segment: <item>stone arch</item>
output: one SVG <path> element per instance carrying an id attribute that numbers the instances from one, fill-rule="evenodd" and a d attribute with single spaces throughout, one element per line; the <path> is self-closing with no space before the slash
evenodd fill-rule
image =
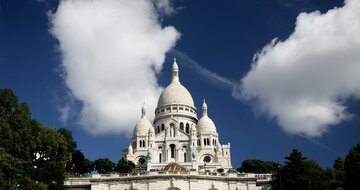
<path id="1" fill-rule="evenodd" d="M 171 158 L 175 158 L 176 150 L 176 146 L 173 144 L 171 144 L 169 145 L 170 149 L 170 154 Z"/>
<path id="2" fill-rule="evenodd" d="M 186 132 L 188 135 L 190 132 L 190 127 L 189 123 L 186 123 L 185 133 Z"/>
<path id="3" fill-rule="evenodd" d="M 210 163 L 215 162 L 215 158 L 214 155 L 210 154 L 206 153 L 208 154 L 204 154 L 200 156 L 200 161 L 201 161 L 205 163 Z M 210 160 L 207 159 L 210 158 Z M 206 159 L 204 158 L 207 157 Z"/>
<path id="4" fill-rule="evenodd" d="M 184 123 L 182 122 L 180 122 L 180 130 L 183 131 L 184 131 Z"/>

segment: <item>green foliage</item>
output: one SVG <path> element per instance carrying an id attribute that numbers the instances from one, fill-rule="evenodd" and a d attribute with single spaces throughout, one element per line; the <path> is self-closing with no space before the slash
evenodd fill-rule
<path id="1" fill-rule="evenodd" d="M 72 153 L 71 159 L 67 164 L 66 171 L 73 175 L 77 175 L 81 174 L 90 173 L 93 171 L 94 167 L 94 163 L 91 161 L 85 158 L 85 157 L 81 151 L 77 149 L 74 149 Z"/>
<path id="2" fill-rule="evenodd" d="M 334 169 L 327 169 L 323 170 L 314 160 L 309 160 L 302 156 L 301 152 L 297 149 L 293 149 L 290 155 L 286 157 L 285 165 L 279 169 L 275 176 L 276 176 L 273 186 L 274 189 L 295 190 L 310 190 L 314 189 L 319 190 L 339 190 L 343 187 L 342 183 L 344 174 L 343 166 L 343 162 L 341 158 L 337 158 L 334 163 Z"/>
<path id="3" fill-rule="evenodd" d="M 65 138 L 55 130 L 42 125 L 32 118 L 27 104 L 23 103 L 18 103 L 18 99 L 10 89 L 0 89 L 0 189 L 63 189 L 63 183 L 65 176 L 65 165 L 70 159 L 70 153 Z"/>
<path id="4" fill-rule="evenodd" d="M 135 167 L 135 164 L 133 162 L 126 160 L 123 158 L 121 158 L 118 162 L 114 170 L 120 173 L 129 173 L 133 171 L 134 171 Z"/>
<path id="5" fill-rule="evenodd" d="M 91 173 L 94 169 L 94 163 L 91 161 L 85 158 L 84 154 L 80 151 L 82 150 L 77 149 L 77 145 L 75 141 L 72 136 L 72 132 L 64 128 L 61 128 L 56 131 L 59 133 L 63 136 L 67 145 L 68 149 L 71 153 L 70 159 L 66 164 L 66 172 L 71 174 L 74 175 L 78 175 L 87 173 Z"/>
<path id="6" fill-rule="evenodd" d="M 94 166 L 95 166 L 93 161 L 86 159 L 85 159 L 83 163 L 83 173 L 92 173 L 90 172 L 94 171 Z"/>
<path id="7" fill-rule="evenodd" d="M 351 149 L 350 150 L 345 159 L 344 167 L 345 169 L 345 178 L 344 182 L 345 188 L 346 190 L 351 189 L 358 186 L 359 182 L 358 181 L 360 178 L 360 144 L 359 144 Z"/>
<path id="8" fill-rule="evenodd" d="M 253 173 L 275 173 L 278 171 L 279 163 L 271 161 L 265 161 L 253 159 L 248 159 L 250 160 L 245 160 L 243 161 L 241 166 L 237 169 L 238 172 Z"/>
<path id="9" fill-rule="evenodd" d="M 112 161 L 107 158 L 100 158 L 94 161 L 95 169 L 98 173 L 102 174 L 111 173 L 113 170 L 115 166 L 115 165 Z"/>
<path id="10" fill-rule="evenodd" d="M 72 136 L 72 132 L 64 128 L 60 128 L 56 131 L 59 133 L 63 136 L 68 147 L 68 150 L 72 152 L 74 152 L 77 147 L 77 145 L 75 141 Z"/>
<path id="11" fill-rule="evenodd" d="M 339 157 L 334 161 L 333 168 L 334 169 L 328 169 L 327 174 L 327 179 L 329 179 L 329 183 L 330 189 L 342 189 L 344 186 L 344 179 L 345 175 L 344 164 L 344 160 L 340 157 Z M 330 176 L 329 174 L 330 172 Z"/>
<path id="12" fill-rule="evenodd" d="M 318 164 L 312 160 L 308 160 L 304 156 L 303 158 L 301 153 L 298 149 L 294 149 L 289 156 L 284 159 L 286 159 L 285 164 L 281 171 L 282 180 L 282 184 L 284 189 L 302 190 L 313 189 L 323 189 L 324 184 L 323 183 L 323 174 L 322 170 Z"/>

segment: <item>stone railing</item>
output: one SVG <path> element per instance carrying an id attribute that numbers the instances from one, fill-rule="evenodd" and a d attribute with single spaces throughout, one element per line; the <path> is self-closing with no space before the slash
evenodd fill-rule
<path id="1" fill-rule="evenodd" d="M 91 178 L 119 178 L 134 177 L 139 176 L 137 177 L 146 176 L 154 176 L 179 175 L 184 175 L 201 176 L 222 177 L 229 178 L 254 178 L 258 180 L 265 181 L 269 181 L 273 180 L 273 178 L 272 174 L 264 174 L 244 173 L 226 173 L 208 172 L 188 171 L 152 171 L 148 172 L 131 173 L 111 174 L 92 174 Z"/>
<path id="2" fill-rule="evenodd" d="M 108 181 L 109 180 L 118 180 L 130 178 L 134 177 L 140 179 L 144 177 L 153 176 L 167 176 L 171 177 L 178 176 L 189 176 L 203 178 L 208 178 L 223 179 L 230 178 L 233 180 L 246 180 L 250 179 L 261 183 L 265 183 L 269 182 L 273 180 L 272 174 L 264 174 L 242 173 L 224 173 L 202 172 L 194 171 L 178 172 L 170 171 L 172 172 L 160 171 L 152 171 L 148 172 L 134 173 L 110 174 L 92 174 L 91 176 L 81 177 L 71 177 L 66 179 L 64 185 L 68 187 L 80 187 L 85 189 L 90 187 L 93 181 L 104 180 Z"/>

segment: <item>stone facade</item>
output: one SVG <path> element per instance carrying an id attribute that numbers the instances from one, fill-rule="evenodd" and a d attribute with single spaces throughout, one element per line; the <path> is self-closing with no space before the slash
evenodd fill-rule
<path id="1" fill-rule="evenodd" d="M 146 117 L 146 110 L 144 106 L 141 111 L 141 117 L 137 124 L 135 125 L 130 145 L 122 151 L 122 156 L 126 159 L 136 164 L 136 172 L 129 174 L 118 174 L 104 175 L 94 174 L 90 177 L 76 178 L 70 178 L 66 180 L 65 184 L 69 189 L 98 190 L 210 190 L 266 190 L 271 189 L 272 174 L 247 174 L 233 173 L 231 162 L 230 143 L 225 144 L 221 144 L 218 132 L 214 123 L 210 118 L 208 114 L 208 107 L 204 100 L 202 107 L 202 117 L 198 119 L 196 110 L 191 94 L 179 81 L 179 70 L 175 59 L 172 70 L 172 81 L 163 91 L 159 98 L 157 107 L 155 110 L 155 117 L 152 123 Z"/>
<path id="2" fill-rule="evenodd" d="M 194 172 L 154 172 L 138 173 L 122 175 L 100 175 L 96 174 L 88 178 L 71 178 L 67 180 L 65 184 L 69 189 L 84 190 L 160 190 L 270 190 L 271 186 L 272 174 L 239 174 L 233 173 L 229 174 L 207 173 L 198 172 L 192 171 Z"/>
<path id="3" fill-rule="evenodd" d="M 226 144 L 220 144 L 219 135 L 213 122 L 208 115 L 208 107 L 204 100 L 202 107 L 202 117 L 198 121 L 197 114 L 197 109 L 195 108 L 193 98 L 187 89 L 180 83 L 179 76 L 179 69 L 175 59 L 172 70 L 172 81 L 163 91 L 159 98 L 157 107 L 155 110 L 155 118 L 152 125 L 146 118 L 146 109 L 142 107 L 142 114 L 141 118 L 135 127 L 131 141 L 128 149 L 123 150 L 123 156 L 137 165 L 137 169 L 141 169 L 149 171 L 154 170 L 161 170 L 169 163 L 175 162 L 193 171 L 203 171 L 207 170 L 212 171 L 221 168 L 227 171 L 232 169 L 230 151 L 230 143 Z"/>

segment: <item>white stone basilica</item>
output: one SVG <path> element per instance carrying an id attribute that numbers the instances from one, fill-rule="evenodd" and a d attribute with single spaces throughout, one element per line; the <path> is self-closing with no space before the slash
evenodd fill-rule
<path id="1" fill-rule="evenodd" d="M 85 190 L 271 190 L 272 174 L 237 173 L 232 170 L 230 151 L 230 143 L 223 145 L 220 144 L 219 135 L 215 125 L 208 115 L 208 107 L 204 100 L 202 107 L 202 117 L 198 120 L 197 113 L 192 96 L 186 88 L 179 82 L 179 69 L 175 59 L 172 69 L 172 81 L 162 92 L 155 110 L 155 116 L 153 124 L 146 118 L 146 109 L 143 107 L 141 111 L 141 118 L 135 126 L 129 147 L 123 150 L 122 157 L 137 164 L 135 172 L 124 174 L 95 174 L 85 177 L 69 178 L 65 181 L 65 185 L 68 189 Z"/>
<path id="2" fill-rule="evenodd" d="M 146 108 L 142 108 L 141 118 L 134 128 L 132 139 L 128 149 L 123 151 L 123 157 L 135 163 L 138 170 L 145 170 L 149 171 L 162 170 L 170 163 L 176 163 L 188 170 L 197 171 L 215 171 L 222 168 L 226 171 L 232 169 L 230 153 L 230 143 L 221 145 L 219 140 L 219 136 L 214 123 L 208 115 L 208 107 L 204 100 L 202 107 L 202 117 L 198 121 L 197 113 L 192 96 L 186 88 L 180 83 L 179 76 L 179 69 L 175 59 L 172 68 L 172 81 L 163 91 L 160 96 L 155 113 L 154 126 L 146 117 Z"/>

